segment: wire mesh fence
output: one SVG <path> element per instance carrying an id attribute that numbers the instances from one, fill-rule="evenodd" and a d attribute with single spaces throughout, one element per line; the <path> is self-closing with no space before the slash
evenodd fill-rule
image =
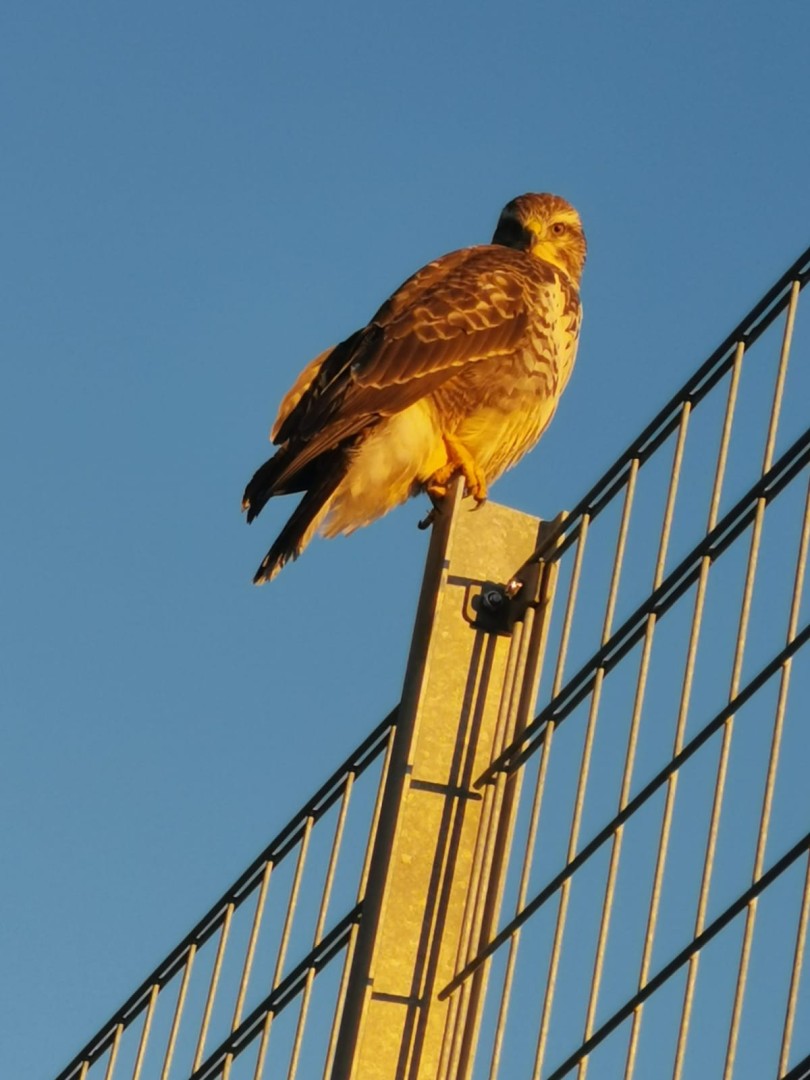
<path id="1" fill-rule="evenodd" d="M 545 642 L 538 714 L 474 781 L 483 796 L 508 783 L 508 825 L 489 814 L 482 846 L 507 836 L 507 851 L 499 858 L 498 915 L 469 936 L 455 976 L 438 994 L 450 1002 L 456 1028 L 446 1076 L 545 1078 L 758 1077 L 810 1077 L 810 977 L 805 948 L 810 910 L 810 657 L 806 565 L 810 535 L 809 320 L 799 318 L 800 294 L 810 275 L 809 249 L 611 467 L 507 586 L 516 594 L 536 562 L 553 565 L 556 588 Z M 396 723 L 395 712 L 383 721 L 57 1078 L 63 1080 L 331 1076 Z"/>
<path id="2" fill-rule="evenodd" d="M 805 765 L 810 758 L 807 600 L 804 588 L 810 520 L 807 481 L 810 441 L 806 376 L 789 365 L 800 292 L 810 275 L 810 251 L 798 261 L 559 527 L 565 536 L 548 558 L 558 564 L 558 586 L 538 716 L 492 765 L 480 784 L 509 773 L 520 790 L 500 930 L 481 945 L 444 993 L 462 995 L 476 973 L 489 977 L 477 1045 L 468 1062 L 474 1076 L 578 1077 L 679 1077 L 784 1076 L 810 1048 L 810 1003 L 803 961 L 810 895 L 810 793 Z"/>
<path id="3" fill-rule="evenodd" d="M 396 717 L 392 712 L 341 766 L 73 1060 L 57 1080 L 192 1077 L 314 1076 L 328 1073 L 354 945 Z"/>

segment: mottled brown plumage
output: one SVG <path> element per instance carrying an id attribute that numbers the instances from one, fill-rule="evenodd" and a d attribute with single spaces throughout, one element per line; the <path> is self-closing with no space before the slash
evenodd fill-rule
<path id="1" fill-rule="evenodd" d="M 440 499 L 454 475 L 463 473 L 469 493 L 481 501 L 489 485 L 536 443 L 552 416 L 574 364 L 580 319 L 578 287 L 587 249 L 577 212 L 559 196 L 528 194 L 511 201 L 502 213 L 492 243 L 456 251 L 428 264 L 405 282 L 381 307 L 367 326 L 308 364 L 282 402 L 270 436 L 279 448 L 248 483 L 242 503 L 250 523 L 273 495 L 306 492 L 254 577 L 257 584 L 272 579 L 289 559 L 297 557 L 320 526 L 326 536 L 346 533 L 372 521 L 420 490 Z"/>

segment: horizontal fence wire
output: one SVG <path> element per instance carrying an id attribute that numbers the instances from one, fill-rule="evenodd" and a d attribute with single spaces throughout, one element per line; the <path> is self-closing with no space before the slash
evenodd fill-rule
<path id="1" fill-rule="evenodd" d="M 481 790 L 505 775 L 521 780 L 498 925 L 439 996 L 451 1000 L 475 977 L 487 985 L 470 1076 L 478 1077 L 587 1077 L 637 1077 L 801 1077 L 810 1049 L 810 969 L 805 957 L 810 904 L 810 794 L 804 773 L 810 756 L 810 615 L 805 586 L 810 524 L 810 329 L 798 319 L 800 293 L 810 277 L 808 248 L 571 511 L 505 587 L 514 597 L 536 562 L 555 562 L 559 576 L 538 713 L 476 781 Z"/>
<path id="2" fill-rule="evenodd" d="M 396 718 L 394 709 L 331 776 L 67 1066 L 56 1080 L 147 1078 L 192 1077 L 197 1080 L 229 1075 L 234 1060 L 254 1043 L 259 1046 L 254 1076 L 260 1077 L 268 1056 L 270 1031 L 290 1002 L 312 995 L 312 981 L 339 955 L 349 956 L 360 917 L 367 870 Z M 288 1031 L 279 1037 L 282 1065 L 274 1062 L 273 1075 L 294 1076 L 302 1051 L 292 1055 Z M 337 1018 L 345 989 L 331 980 L 329 1001 L 319 1002 Z M 323 1069 L 328 1050 L 319 1034 L 303 1075 L 311 1075 L 315 1057 Z M 298 1019 L 300 1045 L 308 1010 L 301 1008 Z M 341 844 L 347 822 L 351 830 L 351 846 Z"/>
<path id="3" fill-rule="evenodd" d="M 803 1061 L 797 1064 L 797 1066 L 784 1076 L 784 1080 L 810 1080 L 810 1054 Z"/>

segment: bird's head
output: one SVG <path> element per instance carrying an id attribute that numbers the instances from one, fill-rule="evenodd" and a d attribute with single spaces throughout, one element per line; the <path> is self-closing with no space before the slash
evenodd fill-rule
<path id="1" fill-rule="evenodd" d="M 525 251 L 559 268 L 578 286 L 586 258 L 587 246 L 580 218 L 577 212 L 567 201 L 556 195 L 530 193 L 518 197 L 509 202 L 501 214 L 492 242 Z"/>

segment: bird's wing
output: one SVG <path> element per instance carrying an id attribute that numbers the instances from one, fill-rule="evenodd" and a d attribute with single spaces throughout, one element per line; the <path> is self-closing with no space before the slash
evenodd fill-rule
<path id="1" fill-rule="evenodd" d="M 270 440 L 275 443 L 279 441 L 277 435 L 287 417 L 292 411 L 309 388 L 324 361 L 332 352 L 334 347 L 330 347 L 308 363 L 300 373 L 293 385 L 281 401 L 276 418 L 270 433 Z"/>
<path id="2" fill-rule="evenodd" d="M 380 307 L 371 320 L 372 324 L 385 325 L 407 308 L 414 297 L 427 290 L 435 281 L 448 273 L 453 266 L 465 260 L 470 249 L 462 249 L 427 264 L 413 275 Z M 281 402 L 270 435 L 270 440 L 276 444 L 284 440 L 278 437 L 284 422 L 309 388 L 322 365 L 336 347 L 331 346 L 307 364 Z M 346 342 L 336 348 L 345 347 Z M 354 342 L 354 335 L 348 342 Z"/>
<path id="3" fill-rule="evenodd" d="M 512 352 L 525 336 L 532 298 L 543 282 L 556 283 L 555 269 L 521 252 L 488 245 L 457 252 L 430 264 L 403 285 L 381 309 L 369 325 L 333 349 L 322 362 L 298 401 L 277 427 L 275 439 L 296 446 L 284 475 L 291 475 L 324 451 L 361 432 L 373 419 L 398 413 L 437 388 L 466 365 Z"/>

